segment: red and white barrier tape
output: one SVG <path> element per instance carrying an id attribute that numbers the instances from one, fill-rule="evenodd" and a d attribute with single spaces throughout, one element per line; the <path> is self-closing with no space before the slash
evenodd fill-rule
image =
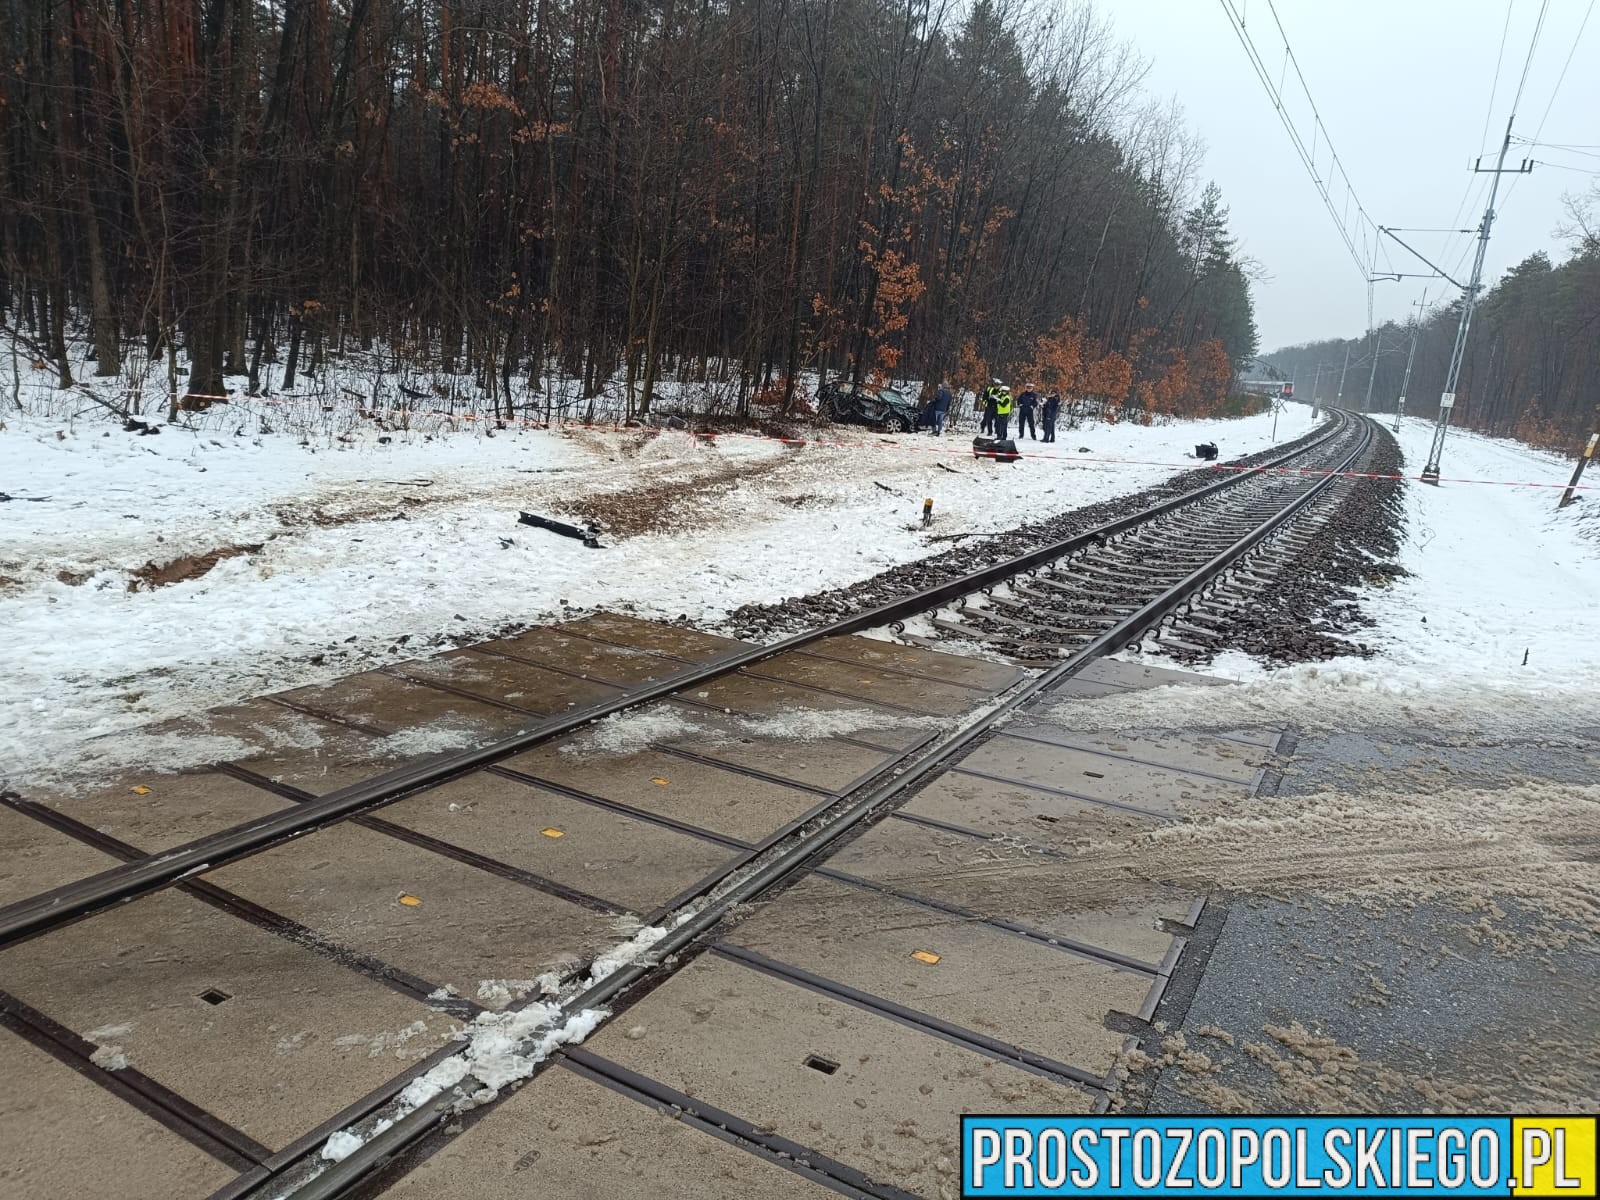
<path id="1" fill-rule="evenodd" d="M 1327 471 L 1288 467 L 1264 467 L 1215 463 L 1197 467 L 1195 463 L 1018 451 L 1017 458 L 1073 463 L 1088 463 L 1115 466 L 1134 465 L 1175 470 L 1213 470 L 1271 474 L 1422 482 L 1421 476 L 1349 471 Z M 358 416 L 368 419 L 385 416 L 430 416 L 463 421 L 492 421 L 503 427 L 567 430 L 608 433 L 670 432 L 634 426 L 557 421 L 544 421 L 433 409 L 390 409 L 356 408 Z M 995 456 L 979 455 L 968 449 L 902 444 L 879 437 L 868 440 L 793 438 L 746 432 L 699 432 L 683 430 L 700 439 L 735 439 L 772 442 L 796 447 L 841 448 L 894 450 L 962 458 Z M 337 411 L 334 406 L 299 399 L 187 393 L 180 400 L 242 401 L 288 407 L 319 407 L 326 412 Z M 1568 483 L 1441 477 L 1439 483 L 1566 489 Z M 1579 485 L 1575 491 L 1600 490 L 1600 484 Z"/>

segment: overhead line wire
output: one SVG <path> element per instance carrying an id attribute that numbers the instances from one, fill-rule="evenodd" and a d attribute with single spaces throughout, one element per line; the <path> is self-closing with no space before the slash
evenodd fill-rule
<path id="1" fill-rule="evenodd" d="M 1484 125 L 1480 137 L 1480 153 L 1482 153 L 1487 141 L 1487 133 L 1492 116 L 1498 89 L 1498 80 L 1502 68 L 1504 51 L 1511 17 L 1515 0 L 1508 0 L 1493 80 L 1488 106 L 1486 110 Z"/>
<path id="2" fill-rule="evenodd" d="M 1314 149 L 1308 149 L 1305 140 L 1286 110 L 1282 89 L 1273 84 L 1270 70 L 1247 28 L 1244 17 L 1232 0 L 1220 0 L 1233 28 L 1285 129 L 1363 279 L 1370 278 L 1376 257 L 1377 227 L 1356 194 L 1347 171 L 1332 142 L 1272 0 L 1267 2 L 1283 42 L 1286 63 L 1293 66 L 1302 91 L 1311 107 L 1314 144 L 1326 139 L 1331 162 L 1329 176 L 1326 180 L 1317 172 Z M 1342 216 L 1329 190 L 1329 184 L 1343 181 L 1346 212 L 1353 201 L 1359 217 L 1365 223 L 1360 232 L 1361 248 L 1367 251 L 1365 259 L 1350 231 L 1348 217 Z"/>

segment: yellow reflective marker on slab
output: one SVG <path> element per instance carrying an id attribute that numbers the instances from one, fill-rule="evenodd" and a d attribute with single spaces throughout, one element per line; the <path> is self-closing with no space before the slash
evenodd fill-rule
<path id="1" fill-rule="evenodd" d="M 137 785 L 131 789 L 134 794 L 139 795 L 148 795 L 152 790 L 148 787 L 143 785 Z"/>
<path id="2" fill-rule="evenodd" d="M 931 952 L 923 950 L 915 950 L 911 956 L 915 959 L 926 964 L 933 965 L 941 961 L 941 956 Z"/>
<path id="3" fill-rule="evenodd" d="M 408 894 L 402 894 L 399 898 L 399 902 L 403 905 L 410 907 L 419 906 L 422 902 L 418 897 Z"/>
<path id="4" fill-rule="evenodd" d="M 564 831 L 556 828 L 546 828 L 541 831 L 542 835 L 551 838 L 559 838 L 564 836 Z"/>
<path id="5" fill-rule="evenodd" d="M 669 780 L 660 776 L 652 778 L 651 782 L 660 786 L 669 786 Z"/>

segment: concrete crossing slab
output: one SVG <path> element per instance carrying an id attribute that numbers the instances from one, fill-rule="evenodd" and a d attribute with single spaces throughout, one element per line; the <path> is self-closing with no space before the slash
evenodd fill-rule
<path id="1" fill-rule="evenodd" d="M 382 809 L 379 815 L 386 821 L 502 861 L 570 887 L 611 900 L 638 913 L 648 913 L 732 859 L 734 852 L 723 846 L 569 798 L 543 788 L 490 773 L 478 773 L 414 795 Z"/>
<path id="2" fill-rule="evenodd" d="M 1141 810 L 1073 797 L 1018 783 L 1001 781 L 973 774 L 949 772 L 933 780 L 897 811 L 902 814 L 955 827 L 989 837 L 1015 838 L 1031 844 L 1068 850 L 1095 839 L 1123 836 L 1149 829 L 1168 818 L 1154 810 Z"/>
<path id="3" fill-rule="evenodd" d="M 0 1121 L 8 1151 L 0 1155 L 0 1189 L 9 1200 L 59 1200 L 63 1197 L 116 1197 L 131 1200 L 201 1200 L 234 1176 L 235 1171 L 124 1101 L 10 1031 L 0 1027 L 0 1077 L 16 1084 L 0 1091 Z"/>
<path id="4" fill-rule="evenodd" d="M 834 733 L 889 748 L 905 749 L 925 739 L 929 733 L 948 725 L 945 718 L 913 715 L 879 706 L 867 698 L 853 699 L 774 680 L 756 678 L 743 673 L 733 673 L 679 693 L 681 699 L 734 714 L 761 717 L 799 716 L 820 713 L 830 714 L 835 718 Z"/>
<path id="5" fill-rule="evenodd" d="M 711 954 L 685 967 L 587 1042 L 585 1049 L 864 1172 L 872 1178 L 923 1195 L 959 1194 L 959 1117 L 961 1113 L 1089 1112 L 1094 1098 L 1088 1089 L 1039 1075 L 862 1008 Z"/>
<path id="6" fill-rule="evenodd" d="M 1248 786 L 1254 786 L 1271 755 L 1265 747 L 1250 747 L 1235 740 L 1195 733 L 1169 733 L 1161 736 L 1115 735 L 1079 732 L 1042 722 L 1017 722 L 1008 726 L 1004 733 L 1018 739 L 1034 739 L 1105 756 L 1110 760 L 1166 767 L 1178 771 L 1222 778 Z"/>
<path id="7" fill-rule="evenodd" d="M 209 771 L 167 775 L 148 772 L 127 775 L 109 787 L 83 796 L 51 798 L 50 806 L 68 817 L 148 853 L 156 853 L 213 834 L 295 804 L 291 800 L 223 773 Z"/>
<path id="8" fill-rule="evenodd" d="M 386 670 L 411 680 L 451 689 L 514 706 L 544 716 L 556 715 L 619 695 L 619 687 L 544 669 L 519 659 L 460 651 L 450 654 L 396 664 Z"/>
<path id="9" fill-rule="evenodd" d="M 537 723 L 538 717 L 408 681 L 382 671 L 371 671 L 347 677 L 331 684 L 299 688 L 277 694 L 275 698 L 293 706 L 339 721 L 355 724 L 370 732 L 386 735 L 433 725 L 468 732 L 486 741 Z"/>
<path id="10" fill-rule="evenodd" d="M 743 648 L 748 648 L 751 644 L 687 628 L 611 612 L 601 612 L 556 626 L 560 631 L 697 662 L 716 657 Z"/>
<path id="11" fill-rule="evenodd" d="M 118 1046 L 132 1066 L 270 1148 L 281 1148 L 328 1119 L 441 1043 L 452 1028 L 450 1019 L 329 959 L 180 893 L 157 893 L 0 952 L 0 976 L 9 992 L 92 1043 Z"/>
<path id="12" fill-rule="evenodd" d="M 1210 799 L 1248 794 L 1251 789 L 1246 784 L 1216 780 L 1163 767 L 1107 760 L 1104 756 L 1010 737 L 1002 732 L 961 761 L 958 770 L 1009 781 L 1042 787 L 1156 812 L 1174 814 Z"/>
<path id="13" fill-rule="evenodd" d="M 207 874 L 204 878 L 334 940 L 337 944 L 371 955 L 437 985 L 450 985 L 471 1000 L 484 980 L 526 980 L 614 941 L 613 918 L 363 826 L 345 823 L 311 833 Z"/>
<path id="14" fill-rule="evenodd" d="M 946 653 L 863 636 L 828 637 L 807 647 L 804 654 L 845 660 L 865 666 L 890 669 L 929 679 L 962 685 L 992 694 L 1004 690 L 1026 673 L 1013 665 Z"/>
<path id="15" fill-rule="evenodd" d="M 559 669 L 605 682 L 635 684 L 658 681 L 691 669 L 690 664 L 641 649 L 599 641 L 577 635 L 570 624 L 540 627 L 516 636 L 479 644 L 466 648 L 477 653 L 502 655 Z"/>
<path id="16" fill-rule="evenodd" d="M 828 1200 L 838 1193 L 768 1159 L 753 1154 L 656 1106 L 639 1102 L 557 1063 L 465 1131 L 382 1194 L 392 1200 L 522 1200 L 537 1195 L 614 1200 L 747 1200 L 757 1196 L 783 1200 Z"/>
<path id="17" fill-rule="evenodd" d="M 726 940 L 776 960 L 1101 1077 L 1108 1073 L 1125 1036 L 1105 1027 L 1110 1012 L 1138 1013 L 1155 980 L 1151 974 L 1120 967 L 896 898 L 811 875 L 760 906 L 727 935 Z"/>
<path id="18" fill-rule="evenodd" d="M 0 906 L 8 905 L 114 867 L 120 861 L 30 817 L 0 805 Z"/>
<path id="19" fill-rule="evenodd" d="M 824 735 L 827 721 L 816 722 L 819 731 L 808 736 L 799 736 L 802 725 L 796 729 L 796 736 L 760 736 L 746 730 L 763 728 L 760 722 L 741 724 L 719 720 L 709 713 L 694 735 L 667 740 L 663 745 L 735 767 L 759 771 L 810 787 L 832 792 L 845 790 L 894 759 L 897 755 Z"/>
<path id="20" fill-rule="evenodd" d="M 827 690 L 851 697 L 895 706 L 931 716 L 953 717 L 979 704 L 988 693 L 948 683 L 886 672 L 873 667 L 821 658 L 801 652 L 790 652 L 764 661 L 746 669 L 747 674 L 760 678 L 771 678 Z"/>
<path id="21" fill-rule="evenodd" d="M 1199 896 L 1186 890 L 1128 878 L 1125 872 L 1107 870 L 1092 858 L 1072 860 L 1043 856 L 1014 844 L 983 841 L 906 821 L 892 820 L 880 823 L 830 858 L 825 867 L 911 895 L 954 906 L 981 918 L 1014 922 L 1153 966 L 1163 963 L 1173 948 L 1174 936 L 1163 923 L 1185 923 Z"/>
<path id="22" fill-rule="evenodd" d="M 559 744 L 535 748 L 505 761 L 504 768 L 543 782 L 563 786 L 753 845 L 823 801 L 819 795 L 653 750 L 605 756 L 564 754 Z"/>

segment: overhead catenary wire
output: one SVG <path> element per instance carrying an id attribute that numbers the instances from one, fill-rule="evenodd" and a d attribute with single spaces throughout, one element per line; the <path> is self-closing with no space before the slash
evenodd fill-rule
<path id="1" fill-rule="evenodd" d="M 1559 93 L 1595 6 L 1595 0 L 1590 0 L 1570 47 L 1568 55 L 1558 76 L 1534 134 L 1528 144 L 1537 144 L 1543 129 Z M 1511 198 L 1521 177 L 1513 180 L 1506 193 L 1506 203 Z M 1569 170 L 1579 170 L 1579 168 L 1565 167 L 1561 164 L 1543 163 Z"/>
<path id="2" fill-rule="evenodd" d="M 1567 56 L 1533 136 L 1533 141 L 1537 142 L 1540 136 L 1569 70 L 1577 48 L 1583 37 L 1595 6 L 1595 0 L 1590 0 L 1571 45 Z"/>
<path id="3" fill-rule="evenodd" d="M 1569 51 L 1557 78 L 1532 138 L 1527 140 L 1529 144 L 1537 144 L 1563 84 L 1578 46 L 1582 39 L 1595 6 L 1595 0 L 1590 0 L 1569 47 Z M 1521 180 L 1519 176 L 1511 181 L 1503 203 L 1508 203 Z M 1534 37 L 1535 45 L 1539 35 L 1539 29 L 1536 25 Z M 1530 44 L 1529 63 L 1532 61 L 1533 48 Z M 1540 25 L 1544 15 L 1544 7 L 1541 7 Z M 1562 169 L 1574 170 L 1578 169 L 1567 167 Z M 1557 166 L 1561 164 L 1543 164 Z"/>
<path id="4" fill-rule="evenodd" d="M 1542 0 L 1517 90 L 1511 109 L 1513 120 L 1518 110 L 1535 55 L 1548 9 L 1549 0 Z"/>
<path id="5" fill-rule="evenodd" d="M 1539 148 L 1591 158 L 1600 159 L 1600 148 L 1588 149 L 1576 146 L 1544 142 L 1518 137 L 1514 141 L 1532 148 Z"/>
<path id="6" fill-rule="evenodd" d="M 1508 0 L 1505 19 L 1503 26 L 1489 100 L 1486 110 L 1483 128 L 1480 134 L 1480 153 L 1484 152 L 1487 142 L 1487 136 L 1498 91 L 1498 82 L 1502 66 L 1508 31 L 1515 0 Z"/>
<path id="7" fill-rule="evenodd" d="M 1288 112 L 1282 87 L 1273 82 L 1273 73 L 1247 27 L 1244 14 L 1234 0 L 1221 0 L 1222 7 L 1252 66 L 1326 208 L 1344 244 L 1364 281 L 1371 277 L 1378 252 L 1378 228 L 1360 200 L 1330 136 L 1272 1 L 1267 4 L 1283 44 L 1285 69 L 1290 66 L 1312 112 L 1311 145 Z M 1322 142 L 1326 142 L 1330 165 L 1327 179 L 1317 168 L 1317 154 Z M 1342 185 L 1343 214 L 1329 184 Z M 1353 203 L 1359 222 L 1353 233 L 1347 210 Z"/>
<path id="8" fill-rule="evenodd" d="M 1586 175 L 1600 175 L 1600 168 L 1575 166 L 1567 164 L 1557 163 L 1546 160 L 1531 160 L 1537 165 L 1555 168 Z"/>

